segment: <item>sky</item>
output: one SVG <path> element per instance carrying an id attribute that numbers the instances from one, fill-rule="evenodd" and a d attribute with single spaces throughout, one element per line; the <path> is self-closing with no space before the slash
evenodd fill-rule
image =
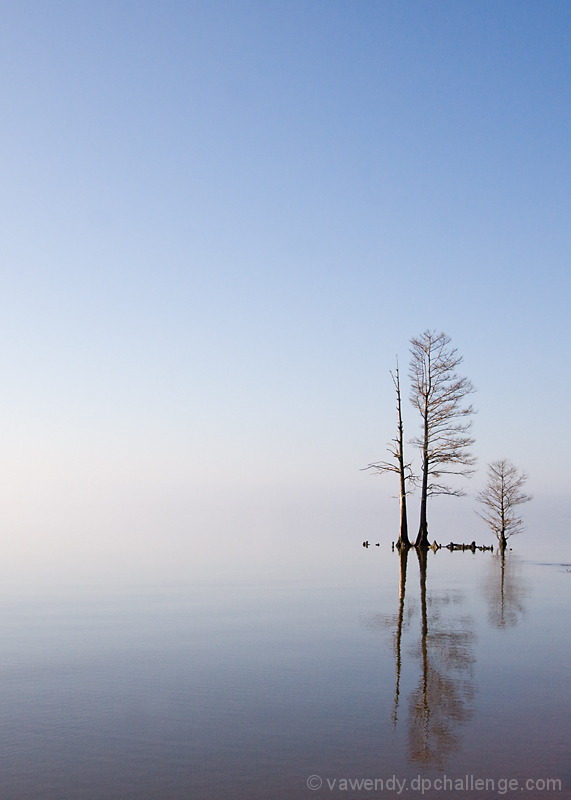
<path id="1" fill-rule="evenodd" d="M 489 461 L 506 456 L 528 471 L 537 509 L 569 508 L 569 335 L 571 6 L 566 2 L 430 2 L 338 0 L 275 3 L 75 0 L 49 3 L 5 0 L 0 11 L 1 178 L 0 295 L 2 414 L 0 421 L 0 515 L 8 542 L 23 553 L 79 552 L 123 536 L 127 551 L 167 529 L 193 540 L 237 525 L 270 528 L 295 506 L 306 521 L 319 506 L 351 534 L 348 508 L 364 510 L 356 530 L 367 529 L 377 515 L 397 515 L 390 478 L 372 478 L 359 470 L 383 456 L 395 430 L 394 394 L 389 373 L 399 355 L 405 396 L 410 339 L 428 328 L 447 333 L 463 358 L 462 370 L 476 385 L 474 431 L 479 470 L 468 488 L 473 498 L 434 506 L 450 526 L 469 513 Z M 405 436 L 416 436 L 419 422 L 406 404 Z"/>

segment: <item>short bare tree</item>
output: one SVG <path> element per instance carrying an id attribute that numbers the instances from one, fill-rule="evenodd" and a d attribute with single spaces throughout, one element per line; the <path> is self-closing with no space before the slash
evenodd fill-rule
<path id="1" fill-rule="evenodd" d="M 463 362 L 456 349 L 450 347 L 450 338 L 443 333 L 427 330 L 419 337 L 411 339 L 411 360 L 410 364 L 411 392 L 411 402 L 421 415 L 422 433 L 411 442 L 420 448 L 422 465 L 421 482 L 420 523 L 416 543 L 417 547 L 428 547 L 427 498 L 431 495 L 463 496 L 464 492 L 441 481 L 442 476 L 458 475 L 468 477 L 474 472 L 472 468 L 476 461 L 467 450 L 474 442 L 469 433 L 471 423 L 468 418 L 474 411 L 471 405 L 463 405 L 464 398 L 475 390 L 472 384 L 467 378 L 457 376 L 455 369 Z"/>
<path id="2" fill-rule="evenodd" d="M 375 474 L 382 474 L 388 472 L 393 472 L 399 475 L 400 532 L 397 545 L 408 548 L 410 544 L 408 533 L 407 510 L 406 497 L 408 493 L 407 484 L 414 479 L 410 463 L 405 462 L 404 451 L 404 440 L 398 359 L 395 373 L 390 373 L 395 387 L 397 403 L 397 434 L 387 448 L 393 459 L 392 461 L 382 461 L 370 464 L 365 469 L 375 470 Z"/>
<path id="3" fill-rule="evenodd" d="M 476 499 L 483 505 L 483 513 L 476 512 L 492 529 L 498 540 L 501 549 L 505 550 L 508 538 L 520 532 L 523 528 L 523 522 L 522 517 L 518 515 L 518 506 L 531 500 L 531 496 L 524 493 L 522 489 L 528 478 L 526 473 L 517 469 L 513 463 L 506 459 L 501 459 L 488 464 L 488 480 L 482 491 L 478 494 Z"/>

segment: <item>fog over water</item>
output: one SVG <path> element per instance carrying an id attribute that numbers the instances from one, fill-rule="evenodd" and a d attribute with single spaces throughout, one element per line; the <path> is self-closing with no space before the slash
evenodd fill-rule
<path id="1" fill-rule="evenodd" d="M 344 537 L 313 520 L 313 536 L 300 535 L 282 521 L 265 537 L 245 532 L 231 544 L 222 531 L 204 544 L 197 562 L 188 548 L 185 564 L 170 562 L 168 534 L 146 554 L 155 564 L 155 576 L 138 553 L 135 567 L 119 582 L 116 567 L 55 581 L 20 579 L 2 585 L 1 599 L 3 746 L 1 760 L 5 798 L 16 800 L 32 798 L 217 797 L 267 797 L 316 796 L 305 781 L 313 774 L 324 780 L 363 779 L 435 780 L 447 776 L 518 780 L 561 779 L 563 796 L 570 796 L 567 749 L 568 695 L 570 559 L 535 557 L 533 547 L 513 548 L 503 562 L 499 553 L 429 551 L 426 560 L 409 551 L 403 592 L 402 556 L 393 551 L 385 532 L 364 549 L 359 528 Z M 346 796 L 338 786 L 318 790 L 328 796 Z M 117 553 L 108 548 L 109 564 Z"/>

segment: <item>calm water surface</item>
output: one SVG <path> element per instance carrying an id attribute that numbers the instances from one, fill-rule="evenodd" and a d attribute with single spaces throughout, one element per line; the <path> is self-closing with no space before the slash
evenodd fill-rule
<path id="1" fill-rule="evenodd" d="M 501 797 L 571 797 L 569 665 L 571 661 L 570 565 L 560 558 L 535 559 L 509 551 L 504 562 L 493 553 L 429 552 L 425 562 L 412 550 L 405 561 L 385 544 L 365 550 L 358 538 L 324 548 L 319 556 L 298 546 L 299 574 L 234 577 L 104 585 L 4 586 L 1 611 L 2 800 L 66 800 L 218 798 L 332 798 L 352 796 Z M 547 789 L 546 779 L 560 779 L 562 790 Z M 274 543 L 276 564 L 281 559 L 280 546 Z M 439 786 L 444 774 L 455 783 Z M 489 780 L 479 789 L 473 782 Z"/>

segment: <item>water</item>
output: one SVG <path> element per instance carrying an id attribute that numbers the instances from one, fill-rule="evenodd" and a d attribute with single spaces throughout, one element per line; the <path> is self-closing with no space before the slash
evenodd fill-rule
<path id="1" fill-rule="evenodd" d="M 329 542 L 266 542 L 264 558 L 247 571 L 247 545 L 234 574 L 204 576 L 204 570 L 172 580 L 13 583 L 4 585 L 0 605 L 2 744 L 0 759 L 3 800 L 172 800 L 201 798 L 329 798 L 362 796 L 497 797 L 523 791 L 525 797 L 571 797 L 569 746 L 571 636 L 569 606 L 571 566 L 560 560 L 508 552 L 504 561 L 489 552 L 429 552 L 425 565 L 412 550 L 405 566 L 389 544 L 363 549 L 358 535 Z M 546 779 L 560 779 L 562 790 L 547 789 Z"/>

